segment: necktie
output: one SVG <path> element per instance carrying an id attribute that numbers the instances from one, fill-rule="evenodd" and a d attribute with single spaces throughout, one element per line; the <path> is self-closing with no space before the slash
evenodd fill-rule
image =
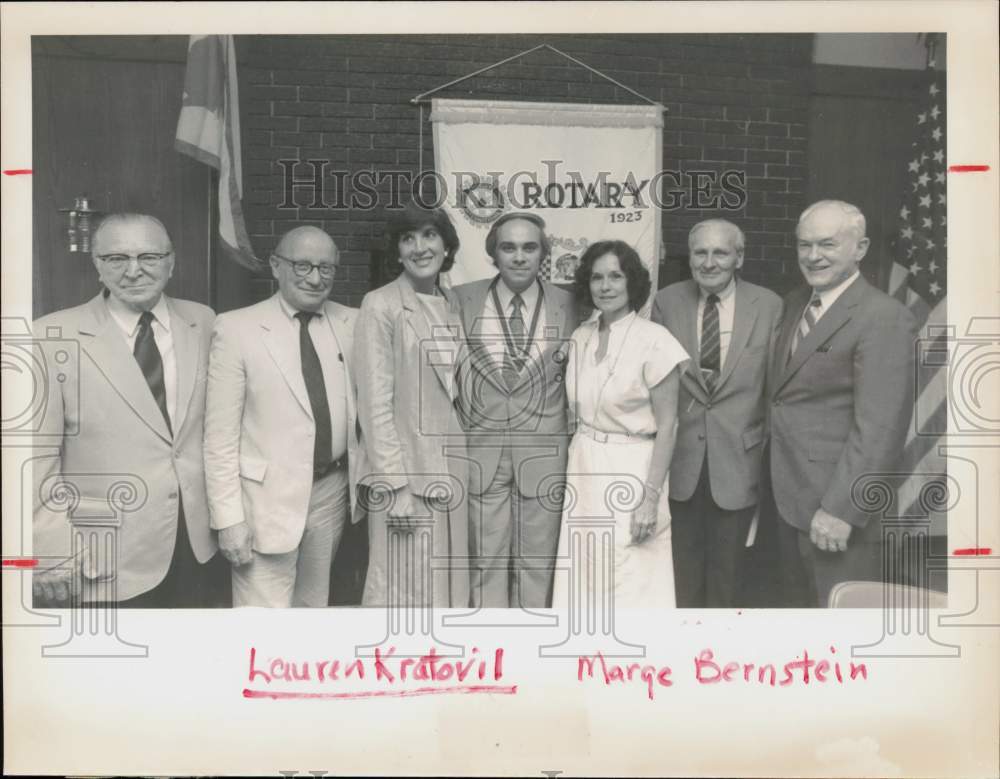
<path id="1" fill-rule="evenodd" d="M 510 342 L 505 356 L 504 371 L 504 379 L 509 389 L 513 390 L 524 362 L 523 354 L 525 337 L 525 325 L 521 310 L 524 304 L 520 294 L 515 294 L 511 303 L 512 312 L 508 320 L 510 335 Z M 513 346 L 513 353 L 510 352 Z"/>
<path id="2" fill-rule="evenodd" d="M 721 353 L 719 316 L 718 307 L 719 299 L 717 295 L 712 294 L 707 297 L 703 311 L 702 332 L 700 355 L 700 363 L 709 393 L 713 392 L 720 373 L 720 359 Z"/>
<path id="3" fill-rule="evenodd" d="M 299 335 L 302 372 L 306 387 L 315 424 L 314 455 L 314 474 L 321 475 L 331 462 L 332 440 L 330 414 L 324 378 L 320 361 L 308 329 L 310 319 L 318 314 L 302 311 L 295 315 L 300 322 Z"/>
<path id="4" fill-rule="evenodd" d="M 161 356 L 155 340 L 152 328 L 153 314 L 149 311 L 143 311 L 139 319 L 139 327 L 134 344 L 133 353 L 142 371 L 146 381 L 161 412 L 167 425 L 168 430 L 172 433 L 171 423 L 167 409 L 163 366 Z"/>
<path id="5" fill-rule="evenodd" d="M 822 302 L 818 296 L 814 294 L 804 311 L 797 330 L 793 338 L 792 346 L 789 355 L 789 359 L 801 343 L 817 323 L 822 306 Z"/>

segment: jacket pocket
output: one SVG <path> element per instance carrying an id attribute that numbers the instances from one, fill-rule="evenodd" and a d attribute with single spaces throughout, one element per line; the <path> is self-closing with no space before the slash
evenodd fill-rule
<path id="1" fill-rule="evenodd" d="M 830 442 L 812 442 L 808 448 L 808 457 L 811 462 L 818 462 L 835 463 L 839 461 L 844 447 L 844 443 Z"/>
<path id="2" fill-rule="evenodd" d="M 240 476 L 259 483 L 263 482 L 268 465 L 267 461 L 253 457 L 245 456 L 240 458 Z"/>
<path id="3" fill-rule="evenodd" d="M 764 435 L 764 424 L 761 422 L 743 431 L 742 437 L 745 450 L 749 450 L 758 445 L 762 442 Z"/>

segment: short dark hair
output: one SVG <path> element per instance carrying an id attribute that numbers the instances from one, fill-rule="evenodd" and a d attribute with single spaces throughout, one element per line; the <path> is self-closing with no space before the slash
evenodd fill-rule
<path id="1" fill-rule="evenodd" d="M 422 207 L 415 202 L 410 202 L 404 208 L 387 211 L 387 223 L 384 240 L 384 257 L 386 263 L 393 263 L 399 260 L 398 244 L 401 237 L 406 233 L 418 230 L 425 225 L 432 224 L 442 236 L 446 251 L 445 258 L 441 268 L 441 272 L 449 271 L 453 266 L 456 254 L 460 246 L 460 241 L 456 230 L 448 214 L 441 208 L 430 209 Z"/>
<path id="2" fill-rule="evenodd" d="M 543 218 L 530 212 L 510 212 L 503 215 L 493 223 L 485 239 L 485 247 L 487 255 L 495 261 L 495 255 L 498 239 L 497 235 L 500 227 L 508 222 L 518 219 L 530 222 L 538 228 L 540 235 L 540 242 L 543 252 L 543 258 L 550 255 L 550 246 L 545 232 L 546 224 Z"/>
<path id="3" fill-rule="evenodd" d="M 584 307 L 595 308 L 590 290 L 590 279 L 594 262 L 608 253 L 614 254 L 618 259 L 620 267 L 627 277 L 627 290 L 629 306 L 632 311 L 638 311 L 648 300 L 652 286 L 650 274 L 641 261 L 637 252 L 626 242 L 619 240 L 607 240 L 595 242 L 587 248 L 581 258 L 574 280 L 574 292 L 579 303 Z"/>

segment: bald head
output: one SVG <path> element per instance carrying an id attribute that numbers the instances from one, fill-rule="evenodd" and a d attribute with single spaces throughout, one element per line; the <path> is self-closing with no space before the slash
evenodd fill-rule
<path id="1" fill-rule="evenodd" d="M 291 257 L 300 251 L 315 252 L 321 253 L 325 256 L 336 258 L 339 252 L 334 240 L 325 232 L 321 229 L 313 226 L 299 226 L 285 233 L 278 243 L 275 253 L 287 257 Z"/>
<path id="2" fill-rule="evenodd" d="M 338 249 L 332 238 L 322 230 L 313 226 L 301 226 L 288 231 L 280 240 L 270 260 L 273 276 L 278 281 L 280 293 L 288 305 L 298 311 L 316 311 L 323 305 L 332 288 L 339 255 Z"/>

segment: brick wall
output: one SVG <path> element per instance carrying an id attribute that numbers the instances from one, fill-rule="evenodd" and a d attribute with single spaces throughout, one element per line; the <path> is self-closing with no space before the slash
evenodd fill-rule
<path id="1" fill-rule="evenodd" d="M 661 284 L 685 276 L 686 236 L 691 223 L 722 214 L 742 225 L 747 237 L 745 277 L 783 292 L 796 282 L 793 235 L 795 222 L 805 203 L 807 179 L 806 155 L 811 46 L 810 35 L 661 35 L 509 36 L 238 36 L 246 210 L 249 231 L 258 255 L 269 252 L 286 229 L 307 222 L 325 228 L 341 246 L 345 277 L 338 282 L 336 296 L 355 306 L 373 283 L 370 261 L 380 242 L 383 225 L 379 210 L 311 209 L 305 190 L 296 197 L 305 207 L 281 208 L 283 175 L 278 159 L 326 159 L 330 170 L 419 170 L 418 110 L 408 102 L 413 96 L 544 41 L 668 107 L 664 128 L 664 168 L 683 172 L 741 170 L 746 174 L 747 201 L 742 211 L 726 213 L 688 208 L 664 213 L 662 221 L 667 259 L 661 270 Z M 634 103 L 635 97 L 551 52 L 540 51 L 444 91 L 440 96 L 571 102 Z M 424 167 L 434 165 L 430 123 L 424 123 Z M 326 178 L 328 202 L 335 199 L 332 178 Z M 388 195 L 388 182 L 379 192 Z"/>

